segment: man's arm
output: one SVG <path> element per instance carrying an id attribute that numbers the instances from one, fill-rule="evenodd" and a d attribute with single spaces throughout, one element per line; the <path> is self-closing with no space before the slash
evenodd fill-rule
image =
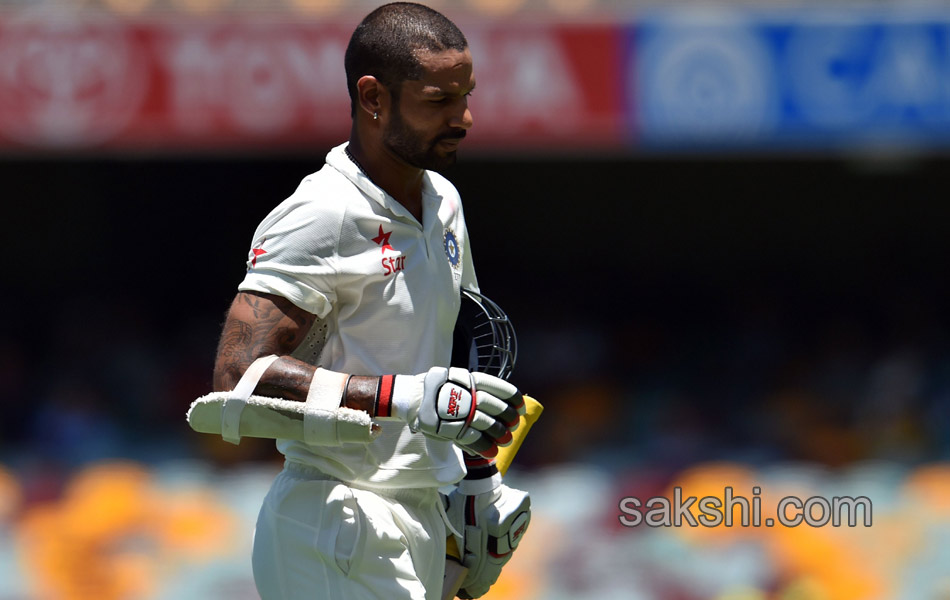
<path id="1" fill-rule="evenodd" d="M 258 395 L 283 398 L 302 402 L 306 400 L 316 367 L 289 356 L 297 347 L 313 326 L 316 316 L 298 307 L 284 297 L 254 292 L 239 292 L 229 309 L 217 350 L 213 382 L 214 391 L 231 391 L 246 370 L 257 358 L 273 354 L 280 357 L 264 373 L 254 391 Z M 378 378 L 369 376 L 351 376 L 341 406 L 366 411 L 372 415 L 377 392 Z"/>
<path id="2" fill-rule="evenodd" d="M 268 294 L 240 292 L 229 309 L 219 344 L 214 371 L 214 393 L 196 401 L 189 413 L 189 421 L 196 430 L 208 433 L 219 432 L 230 441 L 240 439 L 244 403 L 253 395 L 303 404 L 304 441 L 316 444 L 325 439 L 335 442 L 343 441 L 336 428 L 338 409 L 354 409 L 379 419 L 399 420 L 408 424 L 411 429 L 432 437 L 452 441 L 464 449 L 489 457 L 513 440 L 511 433 L 518 425 L 518 415 L 525 411 L 524 399 L 515 386 L 493 376 L 457 368 L 433 367 L 425 373 L 372 376 L 345 374 L 317 368 L 289 356 L 301 342 L 314 324 L 316 317 L 283 298 Z M 276 355 L 262 373 L 250 372 L 256 380 L 254 390 L 244 390 L 239 410 L 224 411 L 225 399 L 214 395 L 232 393 L 255 361 Z M 282 433 L 269 426 L 254 429 L 258 438 Z M 195 412 L 195 404 L 211 410 Z M 295 405 L 281 410 L 297 413 Z M 307 428 L 307 414 L 314 427 Z"/>
<path id="3" fill-rule="evenodd" d="M 280 356 L 265 372 L 255 390 L 256 394 L 300 401 L 306 401 L 309 384 L 317 368 L 289 356 L 297 347 L 309 331 L 317 317 L 298 307 L 288 300 L 279 296 L 254 292 L 239 292 L 230 306 L 219 342 L 214 369 L 213 385 L 214 391 L 228 391 L 232 390 L 246 370 L 259 357 L 274 354 Z"/>

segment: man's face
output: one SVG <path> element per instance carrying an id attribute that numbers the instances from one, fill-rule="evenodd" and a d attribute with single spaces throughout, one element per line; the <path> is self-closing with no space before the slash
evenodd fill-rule
<path id="1" fill-rule="evenodd" d="M 455 164 L 458 145 L 472 124 L 472 117 L 468 105 L 468 96 L 475 87 L 471 55 L 469 49 L 463 51 L 449 50 L 440 52 L 422 51 L 417 53 L 423 72 L 422 79 L 405 81 L 401 85 L 398 101 L 394 105 L 390 119 L 383 133 L 383 145 L 399 159 L 410 165 L 419 168 L 441 171 Z"/>

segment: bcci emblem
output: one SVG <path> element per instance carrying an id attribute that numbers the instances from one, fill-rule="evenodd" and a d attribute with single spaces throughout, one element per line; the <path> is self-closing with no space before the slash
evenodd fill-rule
<path id="1" fill-rule="evenodd" d="M 459 268 L 460 254 L 460 250 L 455 235 L 452 230 L 446 229 L 444 233 L 444 249 L 447 256 L 448 260 L 452 267 L 457 269 Z"/>

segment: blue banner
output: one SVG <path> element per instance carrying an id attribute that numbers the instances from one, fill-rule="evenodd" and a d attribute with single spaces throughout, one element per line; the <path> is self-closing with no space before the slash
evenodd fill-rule
<path id="1" fill-rule="evenodd" d="M 950 13 L 908 16 L 907 11 L 885 15 L 870 12 L 810 9 L 806 12 L 669 12 L 645 14 L 627 30 L 627 111 L 634 143 L 646 147 L 704 147 L 711 146 L 834 148 L 950 145 Z"/>

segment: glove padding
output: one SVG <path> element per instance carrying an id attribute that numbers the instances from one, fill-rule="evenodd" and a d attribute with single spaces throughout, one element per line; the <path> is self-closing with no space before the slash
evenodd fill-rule
<path id="1" fill-rule="evenodd" d="M 472 496 L 463 495 L 457 490 L 449 495 L 447 513 L 451 522 L 463 533 L 464 542 L 458 546 L 462 549 L 462 564 L 469 569 L 458 594 L 458 598 L 469 599 L 478 598 L 485 594 L 497 580 L 503 567 L 510 559 L 527 529 L 530 519 L 530 498 L 527 492 L 515 489 L 502 484 L 491 491 Z"/>
<path id="2" fill-rule="evenodd" d="M 411 430 L 433 437 L 452 441 L 461 447 L 485 457 L 495 457 L 499 446 L 506 446 L 512 442 L 512 432 L 519 426 L 519 416 L 525 413 L 524 397 L 515 386 L 501 379 L 484 373 L 472 372 L 459 368 L 434 367 L 424 374 L 416 376 L 396 376 L 393 394 L 393 414 L 405 419 Z"/>

